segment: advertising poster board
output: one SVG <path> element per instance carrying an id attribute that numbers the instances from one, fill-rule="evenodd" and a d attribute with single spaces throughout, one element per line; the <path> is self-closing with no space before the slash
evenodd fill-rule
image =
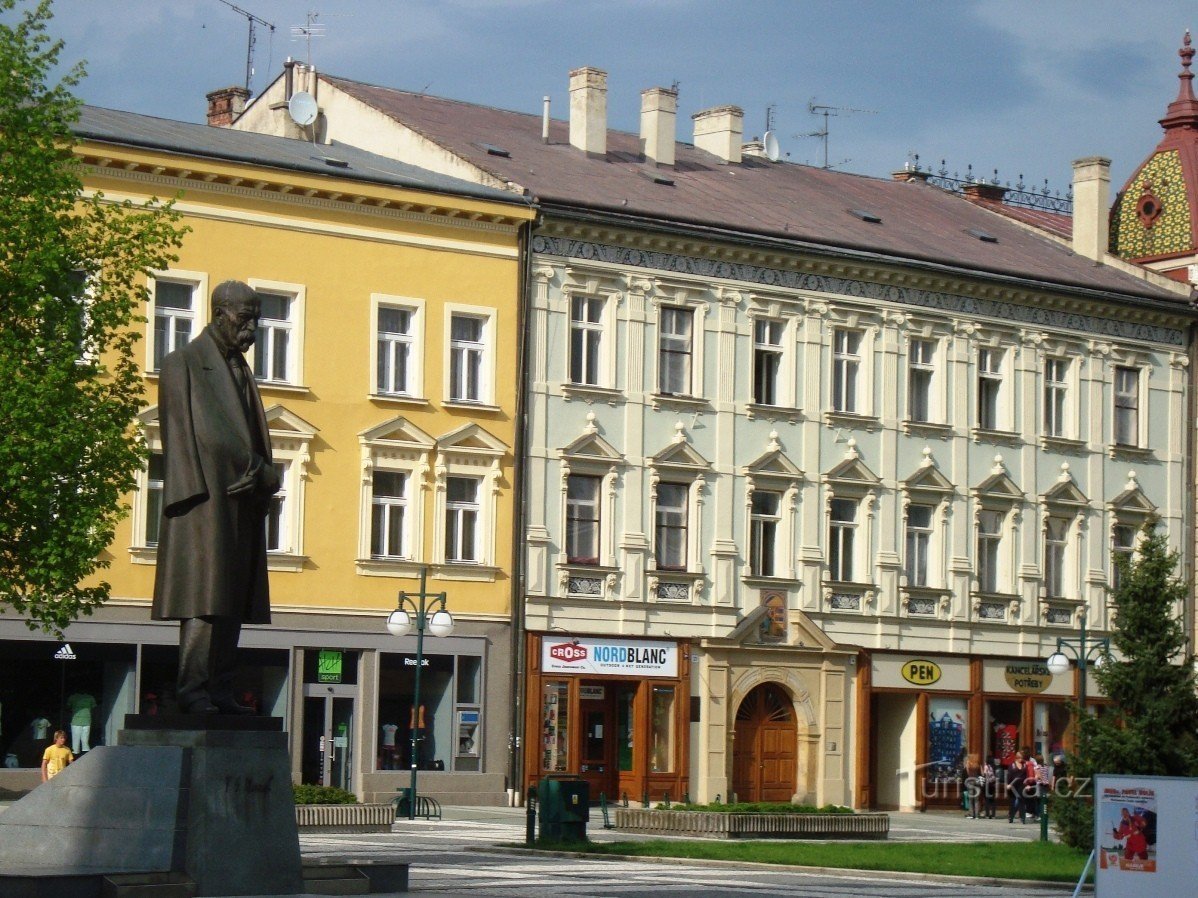
<path id="1" fill-rule="evenodd" d="M 1192 894 L 1193 884 L 1198 878 L 1198 779 L 1124 775 L 1098 775 L 1095 781 L 1095 895 L 1099 898 L 1143 898 L 1145 894 L 1168 895 Z"/>

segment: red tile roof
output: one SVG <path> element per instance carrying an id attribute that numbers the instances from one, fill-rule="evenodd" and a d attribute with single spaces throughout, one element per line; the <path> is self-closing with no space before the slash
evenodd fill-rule
<path id="1" fill-rule="evenodd" d="M 541 117 L 321 75 L 330 84 L 498 178 L 509 181 L 547 207 L 564 206 L 625 214 L 666 224 L 682 223 L 729 232 L 778 238 L 1056 284 L 1184 303 L 1183 298 L 1134 276 L 1076 255 L 1066 246 L 935 187 L 917 182 L 900 182 L 751 157 L 738 164 L 722 164 L 716 156 L 679 142 L 673 168 L 646 168 L 637 134 L 609 130 L 606 157 L 592 158 L 568 144 L 568 122 L 551 121 L 549 143 L 543 143 Z M 648 171 L 670 178 L 673 184 L 656 183 L 644 175 Z M 879 224 L 863 220 L 852 211 L 860 210 L 882 219 Z M 490 154 L 484 145 L 501 148 L 508 156 Z M 979 233 L 997 238 L 995 243 L 980 239 Z"/>

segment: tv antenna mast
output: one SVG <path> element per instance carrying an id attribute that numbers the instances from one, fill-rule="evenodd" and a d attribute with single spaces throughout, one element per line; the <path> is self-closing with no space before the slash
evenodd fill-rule
<path id="1" fill-rule="evenodd" d="M 311 46 L 312 38 L 317 38 L 325 36 L 325 26 L 316 22 L 319 15 L 317 12 L 309 11 L 306 16 L 306 24 L 291 26 L 291 40 L 304 39 L 306 42 L 306 63 L 311 68 Z"/>
<path id="2" fill-rule="evenodd" d="M 793 135 L 797 138 L 810 137 L 819 137 L 823 143 L 823 169 L 829 169 L 833 167 L 829 161 L 829 149 L 830 117 L 857 113 L 876 114 L 876 110 L 845 107 L 839 107 L 817 104 L 814 98 L 808 103 L 809 114 L 822 115 L 824 120 L 822 130 Z M 837 164 L 843 164 L 848 161 L 847 159 Z"/>
<path id="3" fill-rule="evenodd" d="M 229 0 L 219 0 L 225 5 L 237 13 L 248 18 L 248 41 L 246 63 L 246 70 L 245 89 L 250 92 L 252 77 L 254 73 L 253 62 L 253 55 L 256 42 L 256 36 L 255 25 L 260 24 L 269 28 L 272 38 L 276 26 L 269 22 L 237 6 Z"/>

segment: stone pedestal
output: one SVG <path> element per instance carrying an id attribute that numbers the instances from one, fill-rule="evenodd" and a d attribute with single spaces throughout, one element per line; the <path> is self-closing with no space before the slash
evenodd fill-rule
<path id="1" fill-rule="evenodd" d="M 123 873 L 179 873 L 193 880 L 198 896 L 297 894 L 304 888 L 285 734 L 277 718 L 192 717 L 169 718 L 129 716 L 116 746 L 95 748 L 0 815 L 0 874 L 4 877 L 69 877 Z"/>

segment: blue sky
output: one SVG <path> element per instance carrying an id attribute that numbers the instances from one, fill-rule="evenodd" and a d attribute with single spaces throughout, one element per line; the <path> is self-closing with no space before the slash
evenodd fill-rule
<path id="1" fill-rule="evenodd" d="M 1184 30 L 1197 20 L 1194 5 L 1172 0 L 1138 4 L 1111 1 L 929 0 L 444 0 L 236 0 L 237 6 L 275 25 L 274 33 L 258 25 L 253 90 L 262 90 L 289 56 L 306 60 L 309 46 L 291 34 L 314 11 L 320 36 L 311 40 L 312 63 L 331 74 L 536 114 L 548 93 L 555 118 L 566 115 L 568 70 L 586 64 L 609 71 L 608 118 L 614 128 L 637 131 L 641 89 L 679 82 L 679 139 L 690 140 L 690 114 L 712 105 L 735 104 L 744 108 L 746 137 L 762 133 L 770 105 L 780 146 L 793 162 L 823 164 L 823 142 L 806 134 L 821 130 L 824 120 L 808 112 L 811 103 L 849 110 L 829 118 L 828 160 L 836 167 L 884 178 L 916 152 L 924 164 L 946 159 L 950 170 L 985 174 L 1066 189 L 1075 157 L 1110 156 L 1116 190 L 1160 139 L 1159 119 L 1177 91 L 1178 50 Z M 56 0 L 53 33 L 67 41 L 66 60 L 86 59 L 89 74 L 78 93 L 92 104 L 189 121 L 203 121 L 206 91 L 244 82 L 248 20 L 218 0 Z"/>

